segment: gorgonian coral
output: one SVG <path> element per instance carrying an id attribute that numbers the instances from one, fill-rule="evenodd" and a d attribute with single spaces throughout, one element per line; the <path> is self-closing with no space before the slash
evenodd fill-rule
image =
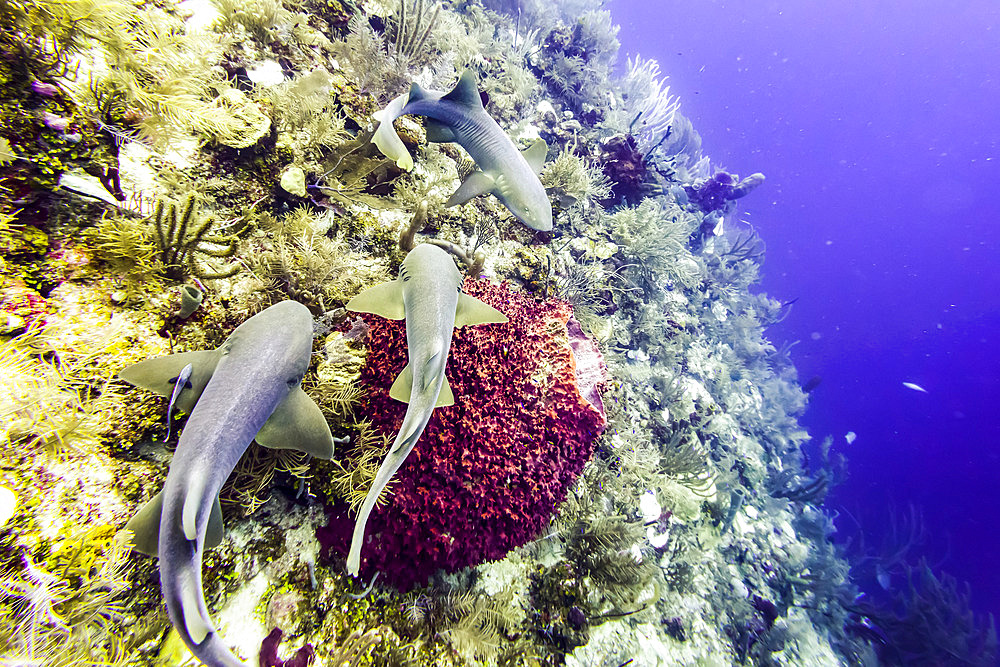
<path id="1" fill-rule="evenodd" d="M 535 537 L 544 528 L 592 453 L 596 439 L 606 425 L 602 407 L 588 402 L 605 379 L 603 362 L 592 341 L 581 339 L 579 327 L 568 328 L 572 307 L 558 299 L 539 302 L 510 286 L 468 279 L 464 291 L 501 311 L 510 319 L 509 323 L 456 329 L 446 374 L 457 401 L 453 406 L 437 408 L 416 447 L 394 478 L 393 495 L 371 515 L 361 563 L 362 575 L 370 578 L 376 571 L 402 589 L 424 582 L 437 568 L 449 571 L 496 559 Z M 406 406 L 388 397 L 388 389 L 408 359 L 404 323 L 365 315 L 370 328 L 365 339 L 369 350 L 360 380 L 364 395 L 357 410 L 390 437 L 399 429 Z M 332 555 L 346 555 L 354 522 L 345 505 L 330 508 L 330 524 L 319 533 Z"/>

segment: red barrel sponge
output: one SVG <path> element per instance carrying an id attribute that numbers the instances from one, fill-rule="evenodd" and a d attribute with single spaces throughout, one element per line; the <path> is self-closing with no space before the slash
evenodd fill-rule
<path id="1" fill-rule="evenodd" d="M 572 319 L 571 305 L 556 299 L 540 301 L 508 285 L 467 279 L 463 290 L 504 313 L 509 323 L 456 328 L 445 373 L 455 396 L 455 405 L 436 408 L 421 438 L 393 480 L 388 502 L 372 512 L 362 553 L 361 574 L 369 579 L 377 573 L 403 590 L 422 584 L 438 569 L 450 571 L 504 557 L 510 550 L 528 542 L 541 532 L 590 457 L 606 422 L 598 391 L 607 378 L 601 354 Z M 408 359 L 404 323 L 366 315 L 368 355 L 361 377 L 363 396 L 355 411 L 392 439 L 400 426 L 406 406 L 388 396 L 388 390 Z M 330 524 L 319 533 L 332 554 L 346 555 L 354 522 L 344 506 L 330 507 Z"/>

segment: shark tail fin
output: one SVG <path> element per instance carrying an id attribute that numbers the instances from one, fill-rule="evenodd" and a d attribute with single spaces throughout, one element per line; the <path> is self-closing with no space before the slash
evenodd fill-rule
<path id="1" fill-rule="evenodd" d="M 290 391 L 288 396 L 274 411 L 257 434 L 256 441 L 263 446 L 274 449 L 295 449 L 319 458 L 329 460 L 333 455 L 334 441 L 328 424 L 319 407 L 299 386 Z"/>
<path id="2" fill-rule="evenodd" d="M 360 555 L 364 540 L 367 522 L 372 511 L 386 486 L 401 466 L 417 442 L 426 422 L 421 423 L 418 418 L 407 430 L 405 435 L 402 430 L 397 434 L 396 440 L 383 461 L 368 492 L 357 517 L 347 562 L 347 572 L 352 576 L 358 576 L 360 565 Z M 404 416 L 404 429 L 408 420 Z M 409 408 L 406 416 L 410 416 Z"/>
<path id="3" fill-rule="evenodd" d="M 413 167 L 413 160 L 402 141 L 396 133 L 393 124 L 394 120 L 403 114 L 403 110 L 409 100 L 410 93 L 405 93 L 391 101 L 378 115 L 379 124 L 372 138 L 373 142 L 382 153 L 394 161 L 399 168 L 409 172 Z"/>

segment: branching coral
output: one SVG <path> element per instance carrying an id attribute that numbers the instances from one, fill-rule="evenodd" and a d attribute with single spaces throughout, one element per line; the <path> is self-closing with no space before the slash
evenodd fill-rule
<path id="1" fill-rule="evenodd" d="M 158 263 L 161 250 L 157 246 L 153 231 L 148 224 L 127 215 L 108 214 L 102 217 L 95 227 L 87 231 L 86 235 L 95 258 L 106 263 L 112 273 L 119 275 L 127 283 L 137 290 L 139 284 L 153 279 L 160 267 Z"/>
<path id="2" fill-rule="evenodd" d="M 311 187 L 340 206 L 344 206 L 361 203 L 374 207 L 382 207 L 386 204 L 379 198 L 371 195 L 368 191 L 374 183 L 385 180 L 386 171 L 393 161 L 380 156 L 370 142 L 370 133 L 362 133 L 361 135 L 338 145 L 333 155 L 329 156 L 322 162 L 323 170 L 318 183 Z"/>
<path id="3" fill-rule="evenodd" d="M 620 91 L 621 103 L 609 112 L 603 125 L 614 134 L 623 133 L 635 137 L 638 150 L 647 158 L 652 151 L 665 140 L 670 131 L 676 113 L 679 107 L 679 100 L 670 94 L 665 77 L 661 79 L 658 62 L 651 59 L 644 61 L 638 56 L 629 60 L 629 70 L 623 78 Z"/>
<path id="4" fill-rule="evenodd" d="M 650 604 L 650 600 L 640 601 L 640 597 L 660 571 L 655 561 L 648 553 L 644 555 L 637 546 L 644 541 L 643 526 L 638 522 L 631 522 L 620 516 L 583 518 L 568 530 L 567 556 L 572 559 L 580 573 L 588 576 L 601 597 L 613 606 L 610 610 L 600 610 L 608 616 L 612 616 L 633 613 Z"/>
<path id="5" fill-rule="evenodd" d="M 65 370 L 48 361 L 33 349 L 33 344 L 40 338 L 36 329 L 0 344 L 0 420 L 4 425 L 0 438 L 7 443 L 1 450 L 13 454 L 21 449 L 39 446 L 55 451 L 70 447 L 83 448 L 91 446 L 98 441 L 100 431 L 95 403 L 83 399 L 67 381 Z"/>
<path id="6" fill-rule="evenodd" d="M 384 264 L 376 261 L 364 261 L 348 246 L 343 233 L 332 238 L 327 235 L 329 219 L 325 223 L 313 216 L 309 209 L 295 209 L 280 221 L 274 221 L 275 228 L 266 229 L 269 237 L 265 250 L 247 258 L 247 264 L 254 273 L 270 284 L 276 286 L 279 292 L 307 303 L 325 306 L 345 302 L 364 285 L 385 275 Z M 346 219 L 342 221 L 346 227 L 350 221 Z"/>
<path id="7" fill-rule="evenodd" d="M 412 63 L 423 56 L 423 50 L 438 20 L 441 9 L 441 4 L 432 0 L 432 8 L 426 8 L 424 0 L 413 0 L 409 7 L 407 0 L 399 0 L 399 8 L 394 21 L 392 43 L 395 54 L 405 62 Z"/>
<path id="8" fill-rule="evenodd" d="M 523 612 L 514 605 L 512 592 L 509 588 L 492 597 L 478 593 L 450 591 L 447 595 L 429 596 L 423 592 L 411 594 L 405 605 L 406 620 L 419 632 L 430 634 L 440 633 L 467 662 L 492 664 L 501 652 L 502 640 L 519 628 L 523 619 Z"/>
<path id="9" fill-rule="evenodd" d="M 228 229 L 222 234 L 211 234 L 215 222 L 212 216 L 202 217 L 198 215 L 198 206 L 195 196 L 189 195 L 179 207 L 173 202 L 157 202 L 153 216 L 160 257 L 166 276 L 174 280 L 181 280 L 188 273 L 205 280 L 227 278 L 236 274 L 242 267 L 237 263 L 232 263 L 220 269 L 205 268 L 198 260 L 198 255 L 210 258 L 229 258 L 235 255 L 238 245 L 237 235 L 247 223 Z"/>
<path id="10" fill-rule="evenodd" d="M 636 208 L 623 208 L 610 216 L 612 239 L 621 247 L 626 258 L 637 266 L 629 272 L 640 277 L 634 282 L 644 287 L 662 288 L 664 281 L 674 282 L 685 287 L 692 287 L 701 281 L 701 270 L 687 249 L 687 241 L 694 228 L 695 218 L 676 206 L 652 200 L 646 200 Z"/>
<path id="11" fill-rule="evenodd" d="M 967 584 L 963 589 L 953 577 L 946 575 L 936 576 L 924 559 L 916 567 L 907 568 L 907 589 L 897 592 L 891 605 L 882 606 L 869 602 L 859 604 L 857 611 L 872 621 L 885 639 L 879 655 L 889 665 L 914 665 L 920 667 L 945 664 L 985 666 L 994 664 L 998 654 L 998 639 L 992 615 L 987 618 L 977 617 L 969 607 L 970 590 Z"/>
<path id="12" fill-rule="evenodd" d="M 612 181 L 608 176 L 590 165 L 582 158 L 576 155 L 577 145 L 568 143 L 555 159 L 547 163 L 540 177 L 543 185 L 548 190 L 554 193 L 563 206 L 569 206 L 577 202 L 589 203 L 606 199 L 611 195 Z"/>
<path id="13" fill-rule="evenodd" d="M 357 511 L 364 501 L 391 443 L 387 434 L 380 434 L 376 432 L 371 422 L 366 419 L 354 424 L 355 437 L 352 438 L 352 452 L 347 458 L 333 462 L 334 470 L 328 475 L 328 481 L 335 498 L 339 498 L 348 504 L 352 511 Z M 393 491 L 393 479 L 383 489 L 375 505 L 380 506 L 385 504 Z"/>

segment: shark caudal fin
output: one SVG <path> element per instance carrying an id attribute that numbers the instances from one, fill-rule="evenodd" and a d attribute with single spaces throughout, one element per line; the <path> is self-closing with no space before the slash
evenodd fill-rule
<path id="1" fill-rule="evenodd" d="M 370 488 L 356 520 L 355 527 L 346 566 L 348 574 L 352 576 L 358 576 L 360 568 L 360 555 L 363 544 L 368 519 L 385 487 L 404 462 L 415 445 L 427 422 L 416 421 L 418 428 L 410 428 L 408 434 L 401 438 L 402 432 L 398 435 L 395 443 L 386 456 L 382 463 Z M 404 426 L 406 421 L 404 416 Z"/>
<path id="2" fill-rule="evenodd" d="M 394 161 L 399 168 L 409 172 L 413 167 L 413 159 L 393 127 L 394 120 L 403 114 L 403 110 L 410 98 L 410 93 L 406 93 L 394 99 L 380 112 L 376 116 L 379 124 L 371 140 L 383 154 Z"/>

